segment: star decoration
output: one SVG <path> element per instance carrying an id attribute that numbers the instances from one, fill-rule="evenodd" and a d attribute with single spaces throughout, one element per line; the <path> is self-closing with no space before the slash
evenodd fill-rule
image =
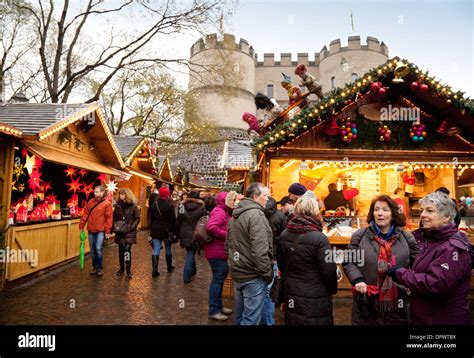
<path id="1" fill-rule="evenodd" d="M 96 180 L 100 180 L 101 183 L 104 183 L 107 179 L 105 174 L 101 173 L 96 179 Z"/>
<path id="2" fill-rule="evenodd" d="M 30 178 L 28 181 L 29 186 L 32 191 L 35 192 L 37 188 L 39 188 L 41 180 L 40 178 L 41 174 L 39 171 L 35 171 L 30 174 Z"/>
<path id="3" fill-rule="evenodd" d="M 41 158 L 37 157 L 35 159 L 35 166 L 38 170 L 41 169 L 42 165 L 43 167 L 43 162 Z"/>
<path id="4" fill-rule="evenodd" d="M 52 193 L 45 197 L 46 201 L 50 204 L 52 204 L 57 200 L 57 196 Z"/>
<path id="5" fill-rule="evenodd" d="M 44 188 L 44 192 L 48 192 L 47 191 L 52 189 L 51 184 L 51 182 L 44 182 L 43 186 Z"/>
<path id="6" fill-rule="evenodd" d="M 18 190 L 21 192 L 23 192 L 25 188 L 25 187 L 24 183 L 20 183 L 18 186 Z"/>
<path id="7" fill-rule="evenodd" d="M 24 166 L 27 170 L 28 174 L 32 175 L 34 164 L 35 166 L 35 155 L 30 156 L 26 155 L 26 162 Z"/>
<path id="8" fill-rule="evenodd" d="M 16 181 L 13 181 L 11 185 L 12 185 L 12 190 L 18 190 L 18 188 L 14 185 L 16 185 Z"/>
<path id="9" fill-rule="evenodd" d="M 84 183 L 83 186 L 82 193 L 83 191 L 86 195 L 87 200 L 88 199 L 90 195 L 94 190 L 93 188 L 93 184 L 88 184 Z"/>
<path id="10" fill-rule="evenodd" d="M 69 187 L 68 191 L 73 191 L 73 192 L 75 195 L 77 191 L 79 191 L 82 185 L 79 181 L 81 179 L 79 178 L 78 178 L 75 180 L 71 178 L 71 182 L 70 183 L 66 183 L 67 187 L 68 185 Z"/>
<path id="11" fill-rule="evenodd" d="M 66 173 L 66 177 L 70 176 L 72 180 L 73 175 L 76 175 L 76 169 L 73 167 L 68 167 L 68 169 L 63 171 Z"/>
<path id="12" fill-rule="evenodd" d="M 22 164 L 18 165 L 15 165 L 14 168 L 14 172 L 13 170 L 14 175 L 18 178 L 17 179 L 23 174 L 24 169 L 24 165 Z"/>
<path id="13" fill-rule="evenodd" d="M 78 173 L 82 177 L 87 174 L 87 171 L 84 169 L 80 169 Z"/>
<path id="14" fill-rule="evenodd" d="M 28 152 L 26 148 L 23 148 L 21 152 L 22 157 L 26 157 L 28 154 Z"/>
<path id="15" fill-rule="evenodd" d="M 116 182 L 112 181 L 108 181 L 108 183 L 106 185 L 106 189 L 109 193 L 113 193 L 117 190 L 117 186 L 118 184 Z"/>

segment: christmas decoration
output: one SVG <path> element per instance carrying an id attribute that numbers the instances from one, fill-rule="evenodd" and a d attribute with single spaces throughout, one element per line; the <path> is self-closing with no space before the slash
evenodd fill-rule
<path id="1" fill-rule="evenodd" d="M 50 190 L 52 190 L 51 183 L 52 182 L 43 182 L 43 188 L 45 193 Z"/>
<path id="2" fill-rule="evenodd" d="M 52 204 L 56 202 L 57 200 L 57 196 L 53 194 L 48 194 L 50 195 L 46 196 L 45 200 L 50 204 Z"/>
<path id="3" fill-rule="evenodd" d="M 416 143 L 420 143 L 424 141 L 427 135 L 427 132 L 425 131 L 426 127 L 425 125 L 420 123 L 421 122 L 417 122 L 413 123 L 411 128 L 410 131 L 410 137 L 412 141 Z"/>
<path id="4" fill-rule="evenodd" d="M 260 136 L 264 135 L 264 131 L 256 116 L 249 112 L 244 112 L 242 116 L 242 120 L 247 123 L 249 126 L 247 132 L 249 135 L 252 130 L 254 131 Z"/>
<path id="5" fill-rule="evenodd" d="M 95 179 L 98 180 L 102 183 L 104 183 L 107 179 L 106 175 L 102 173 Z"/>
<path id="6" fill-rule="evenodd" d="M 24 166 L 27 170 L 28 174 L 32 175 L 31 174 L 35 165 L 35 155 L 29 156 L 30 155 L 26 155 L 26 162 Z"/>
<path id="7" fill-rule="evenodd" d="M 88 173 L 85 169 L 80 169 L 78 173 L 78 175 L 80 175 L 82 177 Z"/>
<path id="8" fill-rule="evenodd" d="M 28 181 L 29 187 L 34 193 L 39 187 L 41 182 L 40 176 L 41 178 L 41 173 L 37 171 L 33 171 L 30 175 L 30 177 Z"/>
<path id="9" fill-rule="evenodd" d="M 25 158 L 28 154 L 28 152 L 26 148 L 23 148 L 21 152 L 22 157 Z"/>
<path id="10" fill-rule="evenodd" d="M 379 140 L 382 142 L 389 142 L 391 139 L 391 131 L 387 125 L 380 125 L 377 129 L 377 133 L 379 136 Z"/>
<path id="11" fill-rule="evenodd" d="M 76 174 L 77 169 L 73 167 L 68 167 L 64 172 L 66 173 L 66 177 L 71 177 L 71 180 Z"/>
<path id="12" fill-rule="evenodd" d="M 43 162 L 41 158 L 37 157 L 35 159 L 35 166 L 38 170 L 42 168 L 43 164 Z"/>
<path id="13" fill-rule="evenodd" d="M 106 191 L 113 194 L 117 189 L 117 186 L 118 184 L 112 180 L 113 181 L 108 181 L 108 183 L 106 185 Z"/>
<path id="14" fill-rule="evenodd" d="M 295 74 L 299 76 L 301 79 L 300 85 L 305 86 L 308 90 L 309 93 L 312 93 L 316 95 L 319 99 L 323 99 L 322 85 L 310 74 L 308 74 L 308 70 L 306 65 L 304 64 L 298 64 L 295 70 Z"/>
<path id="15" fill-rule="evenodd" d="M 94 191 L 93 185 L 92 183 L 90 184 L 84 183 L 83 186 L 82 192 L 86 194 L 86 198 L 89 199 L 90 194 Z"/>
<path id="16" fill-rule="evenodd" d="M 409 194 L 411 194 L 414 192 L 415 176 L 412 171 L 409 170 L 405 175 L 404 174 L 403 180 L 405 184 L 405 192 Z"/>
<path id="17" fill-rule="evenodd" d="M 281 82 L 282 87 L 286 90 L 288 95 L 289 101 L 289 106 L 292 106 L 299 102 L 298 107 L 301 108 L 306 107 L 307 103 L 303 96 L 299 87 L 293 85 L 292 82 L 291 76 L 285 75 L 283 72 L 282 74 L 284 78 Z"/>
<path id="18" fill-rule="evenodd" d="M 68 191 L 73 191 L 73 192 L 75 195 L 77 191 L 79 191 L 82 185 L 79 181 L 80 181 L 80 178 L 78 178 L 75 180 L 71 178 L 71 182 L 70 183 L 66 183 L 67 187 L 68 185 L 69 187 Z"/>
<path id="19" fill-rule="evenodd" d="M 341 124 L 340 136 L 342 141 L 347 143 L 351 143 L 351 142 L 356 140 L 358 136 L 358 131 L 357 127 L 356 122 L 351 119 L 351 117 L 347 117 L 346 119 L 342 119 Z"/>

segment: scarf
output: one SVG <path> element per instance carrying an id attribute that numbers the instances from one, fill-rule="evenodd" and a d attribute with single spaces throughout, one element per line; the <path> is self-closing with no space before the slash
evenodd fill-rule
<path id="1" fill-rule="evenodd" d="M 391 237 L 391 236 L 395 229 L 395 225 L 392 224 L 389 229 L 389 231 L 385 235 L 381 233 L 381 231 L 377 224 L 374 223 L 374 227 L 377 235 L 378 236 L 381 238 L 386 240 Z"/>
<path id="2" fill-rule="evenodd" d="M 322 227 L 321 223 L 319 219 L 315 219 L 309 216 L 303 215 L 299 215 L 293 217 L 290 221 L 287 226 L 288 231 L 300 234 L 303 234 L 312 231 L 318 231 L 322 232 Z"/>
<path id="3" fill-rule="evenodd" d="M 393 280 L 387 273 L 388 269 L 396 265 L 396 258 L 394 254 L 392 254 L 391 249 L 393 244 L 397 239 L 399 235 L 393 235 L 389 238 L 388 234 L 386 240 L 377 235 L 373 238 L 379 245 L 379 253 L 377 265 L 378 274 L 377 277 L 377 285 L 379 288 L 379 303 L 380 311 L 385 312 L 394 310 L 398 297 L 398 289 L 396 285 L 395 286 Z"/>

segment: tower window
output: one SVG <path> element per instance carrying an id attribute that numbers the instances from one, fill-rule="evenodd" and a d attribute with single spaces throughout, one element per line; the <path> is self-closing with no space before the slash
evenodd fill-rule
<path id="1" fill-rule="evenodd" d="M 333 76 L 331 79 L 331 83 L 332 89 L 336 88 L 336 78 Z"/>
<path id="2" fill-rule="evenodd" d="M 268 85 L 267 83 L 267 95 L 269 98 L 273 98 L 274 96 L 274 87 L 273 83 L 269 83 Z"/>
<path id="3" fill-rule="evenodd" d="M 358 75 L 356 73 L 352 73 L 351 80 L 351 84 L 355 83 L 356 79 L 357 81 Z"/>

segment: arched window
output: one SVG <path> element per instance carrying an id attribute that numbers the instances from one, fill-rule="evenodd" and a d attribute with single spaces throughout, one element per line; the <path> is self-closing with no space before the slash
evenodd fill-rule
<path id="1" fill-rule="evenodd" d="M 336 79 L 333 75 L 333 77 L 331 77 L 331 85 L 332 89 L 336 88 Z"/>
<path id="2" fill-rule="evenodd" d="M 352 73 L 351 80 L 351 84 L 355 83 L 356 79 L 357 81 L 358 75 L 356 73 Z"/>
<path id="3" fill-rule="evenodd" d="M 267 97 L 272 98 L 274 97 L 274 87 L 273 82 L 269 82 L 267 85 Z"/>

